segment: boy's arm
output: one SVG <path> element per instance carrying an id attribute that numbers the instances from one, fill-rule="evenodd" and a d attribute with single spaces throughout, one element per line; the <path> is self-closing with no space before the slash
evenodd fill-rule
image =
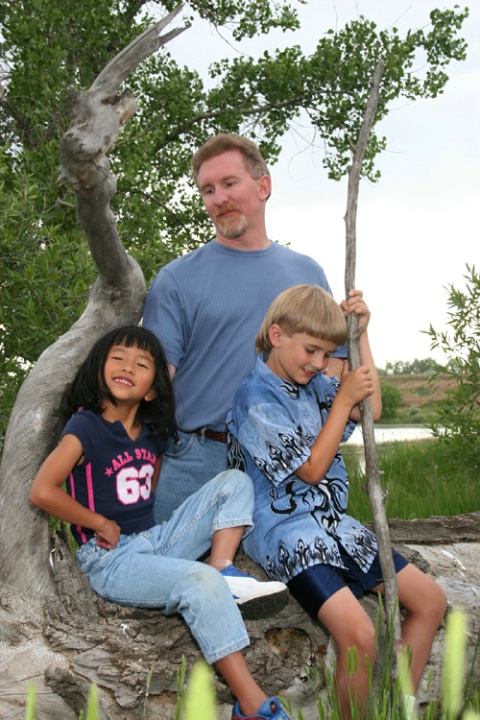
<path id="1" fill-rule="evenodd" d="M 341 379 L 340 388 L 334 400 L 326 421 L 311 448 L 311 454 L 307 461 L 296 471 L 297 476 L 309 484 L 318 484 L 323 478 L 331 464 L 339 447 L 348 418 L 357 421 L 361 418 L 358 404 L 368 396 L 371 400 L 374 421 L 380 417 L 382 408 L 380 386 L 378 375 L 373 358 L 368 338 L 367 329 L 370 318 L 370 312 L 363 298 L 362 292 L 358 290 L 352 290 L 348 299 L 341 304 L 346 315 L 354 313 L 357 317 L 359 327 L 362 331 L 359 341 L 359 346 L 361 366 L 350 372 L 345 367 Z"/>
<path id="2" fill-rule="evenodd" d="M 85 507 L 65 492 L 62 486 L 71 471 L 83 454 L 83 447 L 78 438 L 70 434 L 65 434 L 58 445 L 43 463 L 34 480 L 30 492 L 30 502 L 49 514 L 63 521 L 92 529 L 97 537 L 99 545 L 108 549 L 115 547 L 120 535 L 120 529 L 116 522 L 109 520 L 102 515 L 94 512 Z"/>
<path id="3" fill-rule="evenodd" d="M 296 475 L 305 482 L 312 484 L 317 484 L 323 479 L 333 460 L 339 448 L 347 421 L 352 415 L 352 410 L 356 404 L 372 393 L 372 384 L 369 370 L 366 366 L 362 366 L 353 371 L 343 373 L 339 389 L 334 399 L 326 420 L 320 432 L 311 447 L 311 453 L 308 459 L 296 471 Z"/>

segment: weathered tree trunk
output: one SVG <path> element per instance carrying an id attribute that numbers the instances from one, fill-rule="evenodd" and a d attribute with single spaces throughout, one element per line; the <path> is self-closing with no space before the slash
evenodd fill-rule
<path id="1" fill-rule="evenodd" d="M 119 239 L 109 201 L 116 191 L 115 178 L 111 172 L 106 155 L 113 145 L 124 122 L 135 110 L 135 100 L 128 91 L 118 96 L 119 86 L 139 63 L 163 44 L 181 32 L 183 27 L 161 37 L 160 32 L 179 13 L 177 9 L 134 41 L 105 68 L 87 92 L 77 94 L 73 100 L 73 121 L 61 144 L 61 173 L 75 188 L 78 218 L 85 232 L 99 275 L 90 292 L 85 312 L 69 331 L 43 353 L 22 386 L 12 412 L 5 440 L 0 475 L 0 584 L 22 593 L 42 594 L 55 592 L 47 558 L 50 552 L 49 523 L 45 514 L 31 506 L 28 499 L 30 485 L 43 460 L 56 443 L 61 429 L 55 414 L 62 393 L 94 341 L 108 330 L 121 324 L 138 323 L 142 315 L 146 290 L 143 274 L 135 261 L 126 253 Z"/>

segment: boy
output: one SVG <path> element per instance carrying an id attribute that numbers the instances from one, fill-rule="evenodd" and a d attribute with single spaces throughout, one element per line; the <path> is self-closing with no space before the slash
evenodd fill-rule
<path id="1" fill-rule="evenodd" d="M 336 688 L 342 717 L 349 718 L 351 698 L 364 708 L 369 692 L 368 665 L 373 666 L 376 654 L 374 626 L 356 598 L 367 592 L 384 592 L 375 536 L 359 522 L 347 515 L 348 480 L 339 445 L 350 436 L 360 416 L 358 403 L 370 396 L 374 420 L 381 415 L 381 397 L 379 381 L 369 344 L 367 329 L 370 313 L 360 291 L 354 289 L 340 306 L 318 286 L 299 285 L 282 292 L 270 306 L 256 341 L 259 354 L 255 368 L 238 389 L 228 421 L 231 466 L 244 469 L 253 478 L 255 490 L 254 529 L 244 543 L 245 550 L 272 578 L 286 582 L 291 593 L 304 609 L 323 623 L 336 642 L 338 653 L 336 676 Z M 417 688 L 429 656 L 432 643 L 445 611 L 446 601 L 443 589 L 394 551 L 399 601 L 407 612 L 402 627 L 402 643 L 412 650 L 411 674 L 413 686 Z M 325 372 L 330 354 L 347 340 L 346 316 L 352 313 L 358 317 L 361 367 L 342 374 L 341 380 L 326 377 Z M 358 661 L 354 673 L 347 673 L 348 651 L 355 647 Z"/>

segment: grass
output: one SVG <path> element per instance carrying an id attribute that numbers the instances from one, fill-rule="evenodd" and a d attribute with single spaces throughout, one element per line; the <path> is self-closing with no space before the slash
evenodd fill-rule
<path id="1" fill-rule="evenodd" d="M 480 510 L 480 483 L 471 471 L 449 462 L 444 446 L 436 439 L 409 442 L 401 441 L 377 446 L 379 468 L 384 472 L 381 480 L 382 486 L 387 493 L 386 506 L 387 517 L 404 519 L 427 518 L 434 515 L 456 515 Z M 366 482 L 363 458 L 363 448 L 348 447 L 348 442 L 342 449 L 350 481 L 348 513 L 364 522 L 373 520 L 368 496 L 364 489 Z"/>

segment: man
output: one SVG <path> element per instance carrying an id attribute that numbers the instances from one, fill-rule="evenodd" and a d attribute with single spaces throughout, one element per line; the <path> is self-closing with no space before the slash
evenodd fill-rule
<path id="1" fill-rule="evenodd" d="M 270 241 L 266 232 L 265 207 L 271 192 L 270 173 L 255 143 L 236 134 L 220 134 L 207 141 L 197 152 L 192 161 L 193 176 L 216 231 L 215 239 L 186 255 L 176 259 L 161 269 L 152 284 L 147 297 L 143 324 L 158 336 L 165 350 L 175 388 L 177 422 L 182 431 L 178 443 L 173 443 L 165 456 L 156 493 L 155 520 L 162 523 L 195 490 L 227 467 L 226 416 L 238 386 L 255 365 L 255 337 L 271 302 L 282 291 L 296 284 L 316 284 L 331 292 L 323 269 L 312 259 Z M 339 374 L 340 361 L 332 359 L 329 374 Z M 344 348 L 337 354 L 346 356 Z"/>

